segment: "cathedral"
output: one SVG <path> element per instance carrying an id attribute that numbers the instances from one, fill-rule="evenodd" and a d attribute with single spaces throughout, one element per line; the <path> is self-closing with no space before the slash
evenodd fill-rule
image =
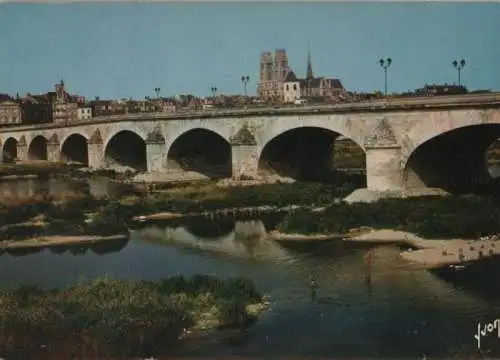
<path id="1" fill-rule="evenodd" d="M 266 51 L 261 54 L 260 65 L 260 80 L 258 86 L 258 95 L 261 100 L 266 101 L 274 101 L 279 102 L 292 103 L 302 99 L 320 99 L 325 100 L 329 98 L 333 98 L 344 91 L 343 87 L 339 79 L 334 79 L 322 77 L 314 77 L 310 52 L 308 52 L 307 67 L 306 77 L 302 79 L 297 78 L 295 74 L 288 65 L 288 58 L 284 49 L 279 49 L 275 51 L 274 59 L 271 52 Z"/>

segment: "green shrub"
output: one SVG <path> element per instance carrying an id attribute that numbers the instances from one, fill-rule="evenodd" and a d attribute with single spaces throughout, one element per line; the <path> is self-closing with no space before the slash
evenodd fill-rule
<path id="1" fill-rule="evenodd" d="M 218 309 L 219 307 L 218 319 L 222 326 L 243 326 L 249 322 L 250 318 L 246 310 L 246 305 L 241 299 L 235 298 L 230 299 L 222 299 L 218 301 Z"/>
<path id="2" fill-rule="evenodd" d="M 75 341 L 74 348 L 80 348 L 89 341 L 100 350 L 100 356 L 139 356 L 145 354 L 154 355 L 164 352 L 177 340 L 183 329 L 192 325 L 199 319 L 193 317 L 216 306 L 221 325 L 242 325 L 248 321 L 246 306 L 252 298 L 259 298 L 251 281 L 242 279 L 228 280 L 221 280 L 212 276 L 201 275 L 190 278 L 176 277 L 159 281 L 126 281 L 107 278 L 96 279 L 89 282 L 82 281 L 77 284 L 61 290 L 44 290 L 34 287 L 24 287 L 17 290 L 0 294 L 0 347 L 4 352 L 2 356 L 19 356 L 21 350 L 29 352 L 36 351 L 42 345 L 57 346 L 60 339 L 71 337 Z M 211 293 L 220 294 L 234 293 L 231 297 L 225 298 L 216 297 Z"/>
<path id="3" fill-rule="evenodd" d="M 328 233 L 344 233 L 350 229 L 359 227 L 388 228 L 412 232 L 424 237 L 435 238 L 451 238 L 456 237 L 473 238 L 487 234 L 500 232 L 500 203 L 495 197 L 459 196 L 451 196 L 447 197 L 427 197 L 403 199 L 386 199 L 371 203 L 362 203 L 350 204 L 342 203 L 329 206 L 321 216 L 302 211 L 289 213 L 278 226 L 279 231 L 291 233 L 296 232 L 311 233 L 321 230 Z"/>

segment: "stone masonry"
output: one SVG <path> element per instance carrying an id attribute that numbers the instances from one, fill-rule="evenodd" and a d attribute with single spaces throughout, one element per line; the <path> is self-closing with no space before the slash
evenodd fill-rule
<path id="1" fill-rule="evenodd" d="M 10 137 L 17 141 L 17 155 L 20 160 L 27 160 L 30 144 L 35 137 L 40 136 L 46 139 L 48 161 L 59 161 L 62 147 L 68 137 L 74 134 L 80 134 L 87 140 L 89 168 L 99 168 L 104 166 L 104 156 L 107 144 L 119 131 L 130 130 L 145 141 L 148 172 L 170 172 L 167 155 L 172 144 L 190 130 L 205 129 L 217 134 L 230 144 L 232 155 L 232 172 L 234 179 L 245 175 L 253 177 L 257 174 L 260 156 L 265 146 L 274 138 L 287 131 L 307 127 L 321 128 L 348 137 L 357 143 L 366 152 L 367 174 L 367 187 L 373 190 L 392 190 L 405 188 L 405 175 L 411 155 L 422 145 L 432 139 L 458 129 L 474 126 L 495 125 L 500 129 L 500 93 L 481 96 L 465 96 L 455 99 L 448 97 L 440 99 L 408 100 L 404 102 L 386 102 L 310 108 L 304 107 L 288 109 L 264 109 L 240 111 L 182 114 L 141 114 L 96 118 L 83 124 L 76 122 L 63 125 L 51 124 L 0 129 L 0 144 L 5 144 Z"/>

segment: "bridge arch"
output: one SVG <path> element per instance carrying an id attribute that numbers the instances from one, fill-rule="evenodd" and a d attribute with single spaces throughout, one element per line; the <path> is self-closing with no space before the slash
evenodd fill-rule
<path id="1" fill-rule="evenodd" d="M 77 133 L 73 133 L 65 138 L 61 143 L 61 156 L 62 160 L 70 162 L 77 162 L 88 166 L 89 161 L 88 156 L 88 141 L 86 137 L 81 134 Z"/>
<path id="2" fill-rule="evenodd" d="M 104 150 L 104 160 L 107 166 L 122 166 L 129 167 L 137 171 L 147 171 L 146 144 L 145 139 L 135 132 L 130 130 L 122 130 L 112 135 L 106 143 Z"/>
<path id="3" fill-rule="evenodd" d="M 264 128 L 256 130 L 256 136 L 259 146 L 259 156 L 266 145 L 278 136 L 288 131 L 305 127 L 310 127 L 322 129 L 347 137 L 356 143 L 360 148 L 364 150 L 364 138 L 373 131 L 376 124 L 373 124 L 357 117 L 352 118 L 348 116 L 338 115 L 320 115 L 316 117 L 310 116 L 305 117 L 297 116 L 284 117 L 282 121 L 271 121 Z"/>
<path id="4" fill-rule="evenodd" d="M 2 148 L 3 156 L 3 162 L 6 163 L 10 163 L 15 162 L 16 158 L 18 158 L 17 148 L 18 144 L 18 142 L 15 138 L 11 137 L 10 137 L 5 140 L 5 141 Z"/>
<path id="5" fill-rule="evenodd" d="M 48 146 L 48 141 L 45 137 L 41 135 L 36 135 L 31 141 L 28 148 L 28 160 L 35 161 L 48 160 L 48 151 L 47 144 Z"/>
<path id="6" fill-rule="evenodd" d="M 475 125 L 496 124 L 500 124 L 500 111 L 482 110 L 461 110 L 454 112 L 439 112 L 436 116 L 429 112 L 428 118 L 415 121 L 413 126 L 405 131 L 406 135 L 402 138 L 401 161 L 401 168 L 404 169 L 411 155 L 419 146 L 436 137 L 461 128 L 468 128 Z"/>
<path id="7" fill-rule="evenodd" d="M 474 191 L 487 184 L 491 181 L 486 157 L 486 153 L 491 144 L 500 137 L 500 124 L 488 121 L 479 121 L 475 123 L 469 123 L 448 128 L 444 131 L 431 133 L 423 132 L 421 137 L 416 139 L 410 149 L 407 148 L 402 158 L 401 164 L 404 185 L 408 188 L 431 187 L 441 188 L 450 191 Z M 404 143 L 408 144 L 410 140 L 406 139 Z"/>
<path id="8" fill-rule="evenodd" d="M 353 139 L 343 134 L 324 126 L 307 125 L 303 125 L 287 129 L 271 138 L 261 147 L 259 155 L 259 162 L 258 166 L 260 174 L 275 174 L 282 177 L 288 177 L 297 180 L 328 181 L 332 180 L 336 172 L 335 160 L 336 146 L 336 139 L 341 136 L 344 142 L 347 139 L 358 148 L 357 150 L 364 153 L 362 142 L 358 139 Z M 361 166 L 365 164 L 363 159 Z"/>
<path id="9" fill-rule="evenodd" d="M 173 140 L 167 151 L 167 161 L 169 170 L 178 170 L 195 172 L 211 178 L 223 178 L 230 177 L 232 173 L 231 158 L 231 146 L 227 139 L 215 131 L 203 128 L 193 128 L 182 133 Z"/>

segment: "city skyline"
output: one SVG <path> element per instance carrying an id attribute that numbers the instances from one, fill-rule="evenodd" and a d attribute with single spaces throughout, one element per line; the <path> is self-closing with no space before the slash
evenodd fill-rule
<path id="1" fill-rule="evenodd" d="M 457 83 L 457 71 L 451 62 L 464 58 L 467 63 L 461 74 L 461 83 L 471 89 L 500 89 L 500 49 L 495 39 L 500 30 L 500 5 L 492 3 L 291 3 L 285 6 L 281 3 L 163 3 L 147 4 L 129 3 L 115 4 L 80 3 L 76 4 L 0 4 L 0 29 L 6 36 L 0 49 L 0 92 L 25 94 L 50 91 L 55 83 L 64 78 L 68 91 L 92 98 L 142 98 L 155 95 L 155 88 L 160 87 L 162 96 L 186 93 L 211 97 L 214 85 L 220 93 L 232 94 L 243 93 L 242 76 L 249 76 L 248 95 L 255 95 L 259 73 L 259 58 L 262 51 L 283 48 L 287 51 L 290 67 L 299 76 L 305 77 L 308 47 L 311 51 L 314 75 L 339 78 L 347 90 L 363 92 L 384 91 L 384 73 L 378 61 L 389 56 L 393 61 L 388 71 L 388 92 L 403 92 L 421 87 L 427 83 Z"/>

